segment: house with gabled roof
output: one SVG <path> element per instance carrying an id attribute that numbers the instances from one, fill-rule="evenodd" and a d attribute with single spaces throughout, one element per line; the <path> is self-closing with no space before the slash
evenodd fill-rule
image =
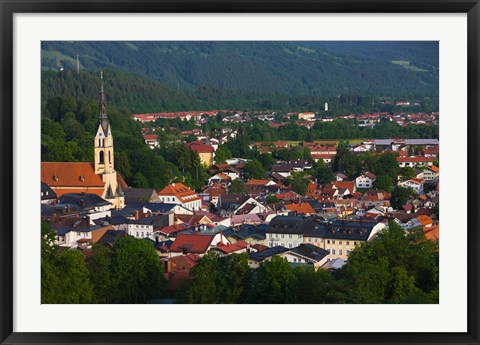
<path id="1" fill-rule="evenodd" d="M 307 216 L 314 215 L 315 211 L 312 206 L 308 203 L 300 203 L 296 204 L 285 204 L 286 209 L 299 215 L 303 215 Z"/>
<path id="2" fill-rule="evenodd" d="M 41 203 L 44 204 L 51 204 L 56 200 L 57 196 L 57 195 L 46 183 L 42 182 L 41 183 Z"/>
<path id="3" fill-rule="evenodd" d="M 190 210 L 194 211 L 201 210 L 201 197 L 188 187 L 181 183 L 171 183 L 163 189 L 157 193 L 163 203 L 172 203 L 181 205 Z"/>
<path id="4" fill-rule="evenodd" d="M 413 178 L 405 181 L 403 181 L 398 183 L 399 186 L 406 188 L 410 187 L 411 188 L 418 194 L 423 194 L 424 181 L 423 179 Z"/>
<path id="5" fill-rule="evenodd" d="M 374 183 L 376 179 L 376 175 L 372 174 L 374 173 L 367 172 L 355 178 L 355 184 L 356 188 L 369 189 L 373 187 L 373 183 Z"/>
<path id="6" fill-rule="evenodd" d="M 283 246 L 275 246 L 267 249 L 261 250 L 263 251 L 254 252 L 249 255 L 248 264 L 250 268 L 258 268 L 261 264 L 263 262 L 267 260 L 271 260 L 272 257 L 281 253 L 288 251 L 288 248 L 287 248 Z"/>
<path id="7" fill-rule="evenodd" d="M 169 249 L 169 253 L 170 257 L 181 255 L 192 254 L 196 254 L 202 256 L 206 254 L 210 249 L 230 243 L 230 242 L 221 232 L 214 234 L 190 233 L 184 233 L 178 234 Z"/>
<path id="8" fill-rule="evenodd" d="M 158 203 L 161 201 L 158 195 L 155 190 L 156 189 L 150 188 L 133 188 L 129 187 L 128 189 L 124 190 L 125 198 L 125 204 L 127 205 L 131 203 L 142 202 L 147 202 Z"/>
<path id="9" fill-rule="evenodd" d="M 216 248 L 212 248 L 211 250 L 217 251 L 222 255 L 220 256 L 225 256 L 233 254 L 239 254 L 246 253 L 250 245 L 247 242 L 243 241 L 238 241 L 234 243 L 229 243 L 222 245 L 217 246 Z"/>
<path id="10" fill-rule="evenodd" d="M 327 250 L 308 243 L 303 243 L 298 246 L 287 251 L 283 252 L 277 255 L 286 259 L 290 263 L 297 265 L 302 264 L 313 265 L 315 271 L 327 262 L 329 258 L 330 254 Z"/>
<path id="11" fill-rule="evenodd" d="M 231 177 L 223 173 L 217 173 L 217 174 L 213 176 L 208 179 L 208 185 L 211 186 L 215 184 L 219 184 L 223 186 L 228 187 L 231 183 Z"/>

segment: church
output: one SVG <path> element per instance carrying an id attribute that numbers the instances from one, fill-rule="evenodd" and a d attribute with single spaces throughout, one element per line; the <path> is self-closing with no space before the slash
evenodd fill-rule
<path id="1" fill-rule="evenodd" d="M 103 82 L 103 72 L 101 75 L 101 85 L 99 106 L 100 110 L 94 142 L 94 163 L 88 162 L 41 162 L 41 181 L 49 186 L 59 197 L 64 194 L 69 193 L 90 193 L 95 194 L 112 203 L 113 207 L 118 208 L 124 208 L 124 194 L 123 189 L 126 185 L 123 179 L 114 169 L 114 146 L 112 133 L 106 110 L 105 96 Z"/>

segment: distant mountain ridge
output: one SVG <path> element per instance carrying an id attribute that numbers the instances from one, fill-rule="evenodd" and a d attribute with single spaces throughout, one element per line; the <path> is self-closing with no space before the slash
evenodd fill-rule
<path id="1" fill-rule="evenodd" d="M 75 68 L 77 54 L 82 68 L 93 72 L 103 68 L 113 68 L 152 79 L 176 89 L 195 89 L 201 87 L 230 90 L 299 96 L 321 96 L 330 97 L 342 94 L 355 94 L 380 97 L 423 96 L 438 97 L 438 42 L 317 42 L 297 41 L 293 42 L 273 41 L 218 41 L 146 42 L 142 41 L 128 42 L 85 41 L 75 42 L 66 41 L 58 42 L 42 42 L 42 69 Z"/>

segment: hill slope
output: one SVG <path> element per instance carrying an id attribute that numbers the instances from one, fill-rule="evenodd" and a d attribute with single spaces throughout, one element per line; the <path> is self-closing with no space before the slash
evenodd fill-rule
<path id="1" fill-rule="evenodd" d="M 250 92 L 271 93 L 299 96 L 320 96 L 329 97 L 348 93 L 369 96 L 391 96 L 395 97 L 412 96 L 438 96 L 438 42 L 256 42 L 193 42 L 113 42 L 95 41 L 65 42 L 42 42 L 42 68 L 75 67 L 75 59 L 78 54 L 82 69 L 97 71 L 101 68 L 109 67 L 144 76 L 175 88 L 192 89 L 202 87 Z"/>

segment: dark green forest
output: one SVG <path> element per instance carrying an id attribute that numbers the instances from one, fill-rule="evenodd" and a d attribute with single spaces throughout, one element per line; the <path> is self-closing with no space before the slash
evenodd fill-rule
<path id="1" fill-rule="evenodd" d="M 81 69 L 94 72 L 104 68 L 113 68 L 152 79 L 175 88 L 195 90 L 201 88 L 300 96 L 329 98 L 344 94 L 380 97 L 438 97 L 438 42 L 341 42 L 225 41 L 177 42 L 173 41 L 151 42 L 138 41 L 128 42 L 84 41 L 43 41 L 42 46 L 42 65 L 44 69 L 75 68 L 77 54 L 80 61 Z"/>
<path id="2" fill-rule="evenodd" d="M 148 78 L 114 69 L 108 69 L 104 72 L 106 80 L 106 98 L 108 103 L 120 107 L 124 107 L 133 113 L 162 112 L 203 110 L 225 110 L 240 111 L 249 110 L 285 113 L 289 112 L 314 111 L 324 117 L 329 117 L 354 113 L 383 112 L 429 112 L 438 111 L 438 96 L 420 96 L 414 99 L 419 101 L 419 106 L 398 107 L 393 104 L 382 104 L 383 98 L 392 102 L 402 97 L 390 97 L 364 96 L 354 93 L 346 92 L 333 96 L 297 96 L 289 94 L 258 92 L 228 89 L 220 89 L 208 86 L 200 86 L 194 89 L 182 88 L 178 89 Z M 78 75 L 74 69 L 66 69 L 62 71 L 52 70 L 42 72 L 42 98 L 44 102 L 50 98 L 58 96 L 75 98 L 77 101 L 97 99 L 99 86 L 99 74 L 94 72 L 81 71 Z M 329 112 L 324 112 L 324 106 L 325 102 L 329 103 Z"/>

